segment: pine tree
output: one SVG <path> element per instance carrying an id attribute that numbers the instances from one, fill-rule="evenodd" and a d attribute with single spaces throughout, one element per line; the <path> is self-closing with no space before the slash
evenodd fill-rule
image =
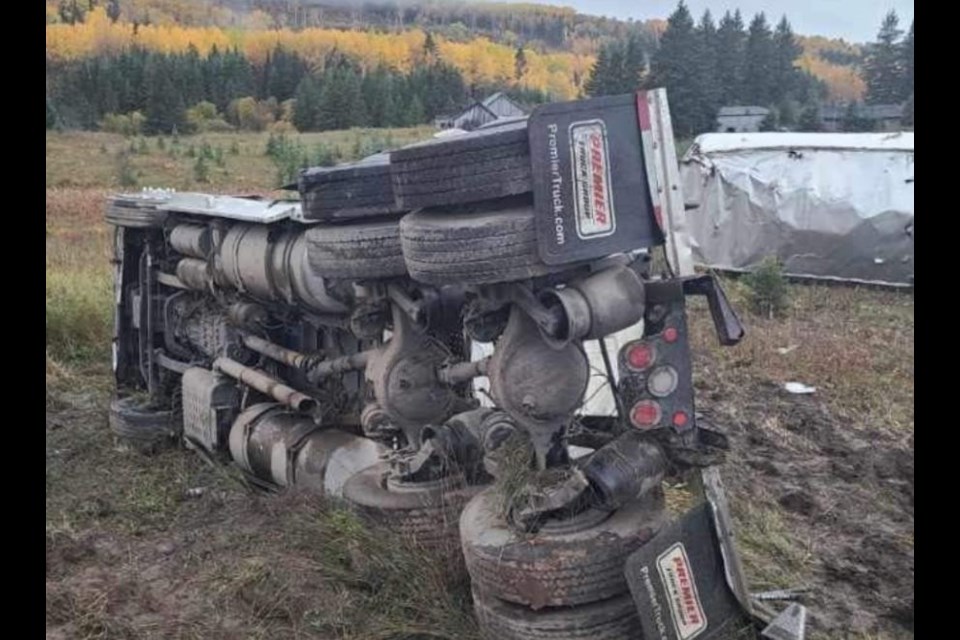
<path id="1" fill-rule="evenodd" d="M 312 76 L 308 75 L 301 80 L 296 89 L 293 118 L 293 123 L 298 131 L 312 131 L 317 129 L 317 117 L 320 100 L 320 89 Z"/>
<path id="2" fill-rule="evenodd" d="M 902 33 L 898 28 L 899 21 L 895 11 L 891 10 L 885 17 L 875 43 L 870 44 L 864 65 L 864 76 L 867 86 L 866 100 L 868 104 L 892 104 L 901 102 L 903 98 L 903 79 L 902 58 L 898 41 Z"/>
<path id="3" fill-rule="evenodd" d="M 610 60 L 612 45 L 605 45 L 601 47 L 591 71 L 590 75 L 585 83 L 584 88 L 585 92 L 590 96 L 595 97 L 609 94 L 610 81 L 613 74 Z"/>
<path id="4" fill-rule="evenodd" d="M 366 124 L 367 118 L 361 87 L 360 79 L 356 71 L 346 64 L 341 64 L 325 74 L 323 83 L 319 98 L 317 127 L 321 130 L 346 129 L 355 126 L 362 126 Z"/>
<path id="5" fill-rule="evenodd" d="M 522 43 L 517 49 L 515 55 L 515 60 L 514 64 L 515 70 L 515 80 L 520 81 L 526 73 L 528 65 L 525 52 Z"/>
<path id="6" fill-rule="evenodd" d="M 912 21 L 908 32 L 901 46 L 901 54 L 902 60 L 901 64 L 903 73 L 903 85 L 901 95 L 906 98 L 912 98 L 914 91 L 914 22 Z"/>
<path id="7" fill-rule="evenodd" d="M 146 75 L 147 85 L 149 89 L 146 112 L 147 119 L 145 129 L 147 134 L 164 133 L 169 133 L 175 128 L 183 128 L 185 124 L 185 106 L 177 84 L 173 76 L 173 70 L 163 54 L 155 54 L 152 59 Z"/>
<path id="8" fill-rule="evenodd" d="M 694 22 L 683 0 L 669 17 L 667 27 L 661 37 L 659 49 L 653 57 L 648 85 L 654 87 L 665 87 L 668 91 L 675 134 L 679 137 L 688 137 L 697 132 L 701 119 L 700 92 L 696 75 L 690 72 L 697 66 L 697 37 L 694 26 Z"/>
<path id="9" fill-rule="evenodd" d="M 379 67 L 373 71 L 365 75 L 362 81 L 362 91 L 364 102 L 367 106 L 369 125 L 375 127 L 382 127 L 389 126 L 387 119 L 387 113 L 390 88 L 389 76 L 383 67 Z"/>
<path id="10" fill-rule="evenodd" d="M 873 130 L 873 121 L 861 116 L 861 104 L 854 102 L 848 104 L 842 123 L 842 128 L 844 132 L 868 132 Z"/>
<path id="11" fill-rule="evenodd" d="M 821 130 L 820 116 L 818 107 L 814 104 L 810 104 L 805 107 L 802 112 L 799 119 L 799 130 L 805 132 L 817 132 Z"/>
<path id="12" fill-rule="evenodd" d="M 744 86 L 742 97 L 745 101 L 753 105 L 767 105 L 774 101 L 775 95 L 774 74 L 774 47 L 772 35 L 763 12 L 759 12 L 753 19 L 748 30 L 745 55 Z"/>
<path id="13" fill-rule="evenodd" d="M 616 93 L 631 93 L 636 91 L 640 87 L 642 83 L 646 65 L 644 52 L 642 44 L 639 38 L 636 34 L 632 33 L 628 37 L 624 51 L 623 58 L 623 64 L 619 87 Z"/>
<path id="14" fill-rule="evenodd" d="M 709 10 L 705 10 L 696 31 L 697 41 L 697 63 L 695 70 L 699 92 L 699 102 L 697 131 L 714 130 L 716 114 L 721 104 L 721 91 L 718 82 L 718 34 Z"/>
<path id="15" fill-rule="evenodd" d="M 787 18 L 783 16 L 777 26 L 773 36 L 774 58 L 773 78 L 775 93 L 782 99 L 794 96 L 798 86 L 798 71 L 794 64 L 802 53 L 802 47 L 797 43 Z M 781 113 L 781 124 L 784 124 L 783 118 Z"/>
<path id="16" fill-rule="evenodd" d="M 745 62 L 746 36 L 741 15 L 738 9 L 733 15 L 726 11 L 720 22 L 717 34 L 717 74 L 720 93 L 721 105 L 734 106 L 742 103 L 741 92 Z"/>
<path id="17" fill-rule="evenodd" d="M 413 95 L 407 106 L 405 114 L 405 120 L 407 125 L 412 126 L 422 124 L 425 122 L 426 118 L 424 107 L 422 102 L 417 95 Z"/>

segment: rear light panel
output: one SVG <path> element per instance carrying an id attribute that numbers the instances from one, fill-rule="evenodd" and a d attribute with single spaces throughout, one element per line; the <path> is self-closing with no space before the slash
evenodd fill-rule
<path id="1" fill-rule="evenodd" d="M 646 430 L 669 428 L 684 434 L 695 428 L 691 357 L 689 348 L 684 299 L 681 291 L 670 299 L 650 301 L 645 317 L 644 339 L 623 345 L 618 358 L 620 377 L 618 387 L 626 413 L 626 422 L 634 428 Z"/>

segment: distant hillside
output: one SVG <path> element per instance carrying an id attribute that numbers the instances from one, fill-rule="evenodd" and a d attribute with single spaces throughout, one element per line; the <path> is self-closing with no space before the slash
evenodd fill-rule
<path id="1" fill-rule="evenodd" d="M 865 82 L 860 75 L 859 70 L 863 55 L 862 46 L 848 43 L 841 39 L 831 39 L 818 36 L 798 36 L 798 42 L 804 48 L 798 65 L 826 83 L 831 99 L 841 101 L 859 100 L 863 98 L 866 88 Z"/>
<path id="2" fill-rule="evenodd" d="M 168 53 L 184 52 L 192 45 L 202 53 L 236 46 L 256 64 L 279 44 L 318 65 L 333 51 L 350 55 L 366 68 L 384 64 L 405 72 L 417 63 L 427 31 L 435 38 L 440 55 L 460 71 L 467 83 L 507 86 L 540 91 L 562 100 L 579 96 L 601 44 L 635 34 L 646 51 L 652 53 L 665 26 L 664 20 L 625 21 L 580 14 L 570 8 L 535 4 L 437 1 L 352 2 L 333 0 L 47 0 L 47 61 L 53 63 L 112 53 L 135 46 Z M 798 38 L 804 49 L 799 65 L 828 84 L 831 99 L 859 99 L 865 90 L 857 70 L 861 48 L 841 41 L 814 36 Z M 515 50 L 523 45 L 527 65 L 522 77 L 516 77 Z"/>

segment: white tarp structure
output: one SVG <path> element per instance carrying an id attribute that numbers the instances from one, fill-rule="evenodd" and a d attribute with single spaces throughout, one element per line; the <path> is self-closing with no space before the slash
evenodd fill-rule
<path id="1" fill-rule="evenodd" d="M 743 271 L 755 267 L 765 256 L 778 256 L 786 273 L 795 276 L 895 285 L 912 285 L 914 269 L 914 133 L 855 134 L 851 133 L 718 133 L 699 136 L 681 161 L 681 177 L 687 206 L 698 205 L 686 213 L 695 263 L 722 270 Z"/>

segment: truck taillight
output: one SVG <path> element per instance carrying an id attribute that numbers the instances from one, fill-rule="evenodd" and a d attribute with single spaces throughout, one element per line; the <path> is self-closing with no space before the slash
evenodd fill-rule
<path id="1" fill-rule="evenodd" d="M 628 346 L 627 352 L 627 363 L 628 367 L 635 371 L 643 371 L 649 368 L 653 364 L 656 359 L 656 351 L 653 345 L 647 342 L 638 342 Z"/>
<path id="2" fill-rule="evenodd" d="M 683 291 L 677 283 L 648 283 L 650 298 L 645 318 L 643 338 L 629 342 L 622 347 L 618 360 L 620 379 L 618 386 L 621 403 L 625 410 L 624 422 L 629 426 L 639 429 L 669 428 L 682 433 L 695 428 L 692 368 Z"/>
<path id="3" fill-rule="evenodd" d="M 662 411 L 660 405 L 656 401 L 650 400 L 641 400 L 634 405 L 630 413 L 630 421 L 635 427 L 642 428 L 647 428 L 655 426 L 659 424 L 662 418 Z"/>

